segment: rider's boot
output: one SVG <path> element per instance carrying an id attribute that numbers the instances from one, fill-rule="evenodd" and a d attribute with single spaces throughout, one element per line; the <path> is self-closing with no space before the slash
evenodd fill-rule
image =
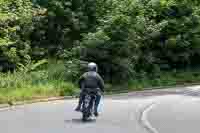
<path id="1" fill-rule="evenodd" d="M 80 94 L 79 102 L 78 105 L 75 110 L 76 111 L 80 112 L 81 110 L 81 108 L 84 96 L 82 95 L 84 94 Z"/>
<path id="2" fill-rule="evenodd" d="M 81 110 L 81 105 L 78 105 L 75 110 L 75 111 L 80 112 Z"/>
<path id="3" fill-rule="evenodd" d="M 96 108 L 94 111 L 94 114 L 97 118 L 99 115 L 98 110 Z"/>

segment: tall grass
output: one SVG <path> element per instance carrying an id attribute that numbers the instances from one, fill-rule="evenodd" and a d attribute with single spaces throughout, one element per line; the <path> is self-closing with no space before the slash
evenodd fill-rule
<path id="1" fill-rule="evenodd" d="M 4 103 L 12 101 L 16 101 L 27 100 L 31 99 L 47 97 L 58 96 L 73 95 L 77 93 L 78 91 L 77 87 L 72 83 L 66 80 L 65 76 L 64 75 L 64 63 L 60 63 L 54 64 L 53 63 L 48 65 L 48 67 L 44 70 L 40 70 L 35 72 L 25 73 L 22 71 L 17 71 L 13 73 L 9 73 L 3 74 L 5 73 L 0 73 L 0 103 Z"/>
<path id="2" fill-rule="evenodd" d="M 131 90 L 144 90 L 142 89 L 151 87 L 166 86 L 172 86 L 185 84 L 192 83 L 200 83 L 200 69 L 194 70 L 188 69 L 190 70 L 169 71 L 167 72 L 159 72 L 158 74 L 151 76 L 153 75 L 143 75 L 145 76 L 138 79 L 135 79 L 128 82 L 128 89 Z"/>
<path id="3" fill-rule="evenodd" d="M 73 95 L 78 94 L 79 90 L 74 84 L 75 83 L 70 82 L 70 78 L 68 74 L 66 74 L 66 68 L 63 62 L 55 62 L 50 61 L 48 66 L 42 69 L 36 71 L 28 72 L 21 71 L 17 71 L 13 73 L 0 73 L 0 103 L 9 103 L 14 101 L 18 101 L 34 99 L 50 97 L 59 96 Z M 148 75 L 150 74 L 139 74 L 135 76 L 136 78 L 122 85 L 116 85 L 106 84 L 106 91 L 111 93 L 116 92 L 138 90 L 142 90 L 146 88 L 158 86 L 165 86 L 182 84 L 187 83 L 200 83 L 200 69 L 192 70 L 173 71 L 169 72 L 161 72 L 154 74 Z"/>
<path id="4" fill-rule="evenodd" d="M 107 88 L 107 92 L 110 93 L 115 93 L 133 91 L 138 91 L 146 89 L 144 88 L 158 87 L 173 86 L 186 84 L 195 83 L 199 83 L 200 85 L 200 71 L 199 69 L 193 70 L 189 69 L 191 70 L 183 70 L 175 71 L 161 72 L 154 74 L 140 74 L 136 75 L 134 79 L 132 79 L 126 83 L 118 85 L 119 84 L 113 85 L 110 84 L 106 86 Z"/>

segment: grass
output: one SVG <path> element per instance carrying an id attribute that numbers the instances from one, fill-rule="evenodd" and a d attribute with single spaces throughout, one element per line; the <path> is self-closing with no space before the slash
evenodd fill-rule
<path id="1" fill-rule="evenodd" d="M 63 70 L 59 70 L 59 69 L 63 69 L 63 67 L 59 67 L 64 64 L 58 64 L 61 65 L 58 67 L 54 67 L 50 66 L 47 70 L 45 70 L 34 72 L 26 73 L 22 72 L 6 73 L 7 74 L 0 73 L 0 103 L 5 103 L 19 101 L 29 100 L 34 99 L 51 97 L 58 96 L 74 95 L 78 93 L 78 88 L 72 83 L 66 80 L 63 74 Z"/>
<path id="2" fill-rule="evenodd" d="M 200 83 L 200 71 L 198 70 L 179 70 L 181 71 L 165 72 L 161 72 L 155 76 L 145 76 L 145 77 L 138 80 L 138 79 L 133 80 L 128 83 L 128 89 L 131 90 L 142 90 L 144 88 L 154 87 L 163 86 L 171 86 L 180 85 L 188 83 Z"/>
<path id="3" fill-rule="evenodd" d="M 200 70 L 198 69 L 196 70 L 183 70 L 167 72 L 161 72 L 157 74 L 152 76 L 150 75 L 145 75 L 141 77 L 141 76 L 132 80 L 131 80 L 126 83 L 122 85 L 107 85 L 107 91 L 109 94 L 121 92 L 136 91 L 141 91 L 145 89 L 146 88 L 158 87 L 173 86 L 186 84 L 195 83 L 199 83 L 200 85 Z"/>
<path id="4" fill-rule="evenodd" d="M 0 73 L 0 103 L 8 103 L 17 101 L 21 101 L 34 99 L 51 97 L 60 96 L 66 96 L 78 94 L 79 90 L 76 86 L 67 79 L 64 73 L 64 64 L 61 63 L 56 65 L 52 63 L 46 70 L 42 70 L 34 72 L 26 73 L 22 72 L 6 73 L 7 74 Z M 147 88 L 161 86 L 173 86 L 188 83 L 200 83 L 200 70 L 189 70 L 181 71 L 165 72 L 161 72 L 155 75 L 145 75 L 138 77 L 133 80 L 131 80 L 125 84 L 121 85 L 116 85 L 106 84 L 106 93 L 109 94 L 122 92 L 135 91 L 144 90 L 142 89 Z"/>

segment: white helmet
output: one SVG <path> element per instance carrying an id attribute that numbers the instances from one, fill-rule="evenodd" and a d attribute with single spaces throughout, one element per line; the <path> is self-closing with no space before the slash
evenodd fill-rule
<path id="1" fill-rule="evenodd" d="M 92 62 L 88 64 L 88 71 L 93 71 L 97 72 L 98 70 L 97 64 L 93 62 Z"/>

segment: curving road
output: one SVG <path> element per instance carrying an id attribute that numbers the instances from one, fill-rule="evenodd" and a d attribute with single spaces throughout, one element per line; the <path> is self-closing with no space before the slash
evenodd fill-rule
<path id="1" fill-rule="evenodd" d="M 144 92 L 136 93 L 132 93 L 126 94 L 110 97 L 104 98 L 103 111 L 98 119 L 87 123 L 82 123 L 80 119 L 81 118 L 81 114 L 73 111 L 74 107 L 76 106 L 77 100 L 70 100 L 58 101 L 46 103 L 39 103 L 15 107 L 7 110 L 0 110 L 0 131 L 3 133 L 56 133 L 54 132 L 63 133 L 81 133 L 79 132 L 89 133 L 135 133 L 195 133 L 199 132 L 198 127 L 199 122 L 200 124 L 200 101 L 198 97 L 189 97 L 184 94 L 193 94 L 195 93 L 187 93 L 192 91 L 194 88 L 186 88 L 187 92 L 181 93 L 178 95 L 176 95 L 177 91 L 172 95 L 166 95 L 172 93 L 165 92 L 161 94 L 159 91 L 155 91 L 148 93 Z M 196 92 L 199 89 L 195 89 Z"/>
<path id="2" fill-rule="evenodd" d="M 169 97 L 170 96 L 166 97 L 162 100 L 158 102 L 153 107 L 148 113 L 148 120 L 151 125 L 154 129 L 154 133 L 199 133 L 200 131 L 200 125 L 199 127 L 200 121 L 200 98 L 189 97 L 177 96 L 173 96 Z"/>
<path id="3" fill-rule="evenodd" d="M 81 114 L 73 111 L 74 108 L 77 102 L 77 100 L 60 101 L 48 103 L 39 103 L 30 105 L 20 106 L 12 109 L 6 110 L 0 112 L 0 131 L 3 133 L 15 133 L 13 132 L 22 133 L 57 133 L 55 132 L 62 133 L 78 133 L 82 132 L 87 133 L 108 133 L 106 132 L 115 133 L 147 133 L 145 129 L 139 125 L 138 121 L 140 112 L 140 109 L 152 101 L 147 99 L 145 100 L 131 99 L 116 99 L 106 98 L 104 101 L 104 107 L 103 105 L 104 110 L 98 120 L 87 123 L 82 123 L 80 119 L 81 118 Z"/>

